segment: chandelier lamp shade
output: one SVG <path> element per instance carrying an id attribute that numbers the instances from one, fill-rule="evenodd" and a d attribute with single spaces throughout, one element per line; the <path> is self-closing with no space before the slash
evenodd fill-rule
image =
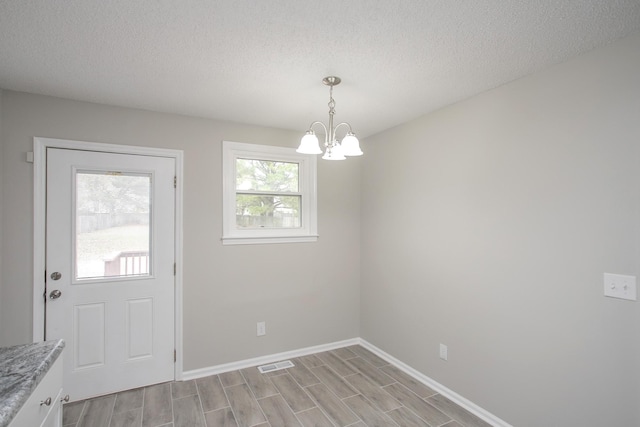
<path id="1" fill-rule="evenodd" d="M 320 147 L 318 138 L 315 133 L 314 126 L 319 126 L 324 130 L 325 138 L 323 159 L 330 160 L 345 160 L 347 156 L 359 156 L 363 154 L 359 145 L 359 141 L 352 130 L 351 125 L 345 122 L 340 123 L 334 127 L 335 102 L 332 95 L 333 87 L 339 84 L 342 80 L 338 77 L 332 76 L 328 76 L 323 79 L 323 83 L 329 87 L 330 96 L 328 105 L 329 107 L 329 117 L 328 126 L 319 121 L 313 122 L 301 140 L 300 145 L 296 151 L 303 154 L 322 154 L 323 150 Z M 340 144 L 337 140 L 337 130 L 342 127 L 346 127 L 347 131 Z"/>

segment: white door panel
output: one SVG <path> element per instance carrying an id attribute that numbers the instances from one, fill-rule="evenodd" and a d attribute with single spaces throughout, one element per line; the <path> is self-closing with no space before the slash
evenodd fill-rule
<path id="1" fill-rule="evenodd" d="M 68 351 L 64 353 L 64 388 L 74 400 L 170 380 L 174 373 L 174 265 L 175 239 L 174 235 L 175 195 L 174 189 L 175 161 L 171 158 L 47 148 L 47 195 L 46 246 L 47 296 L 58 290 L 61 295 L 55 299 L 47 298 L 46 311 L 46 339 L 66 339 Z"/>

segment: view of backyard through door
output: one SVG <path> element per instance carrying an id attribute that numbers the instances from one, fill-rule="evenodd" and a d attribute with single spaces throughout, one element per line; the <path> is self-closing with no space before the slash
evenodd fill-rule
<path id="1" fill-rule="evenodd" d="M 67 343 L 64 355 L 64 388 L 74 401 L 94 396 L 166 381 L 174 379 L 175 235 L 175 159 L 162 157 L 54 148 L 47 148 L 46 193 L 46 339 L 63 338 Z"/>
<path id="2" fill-rule="evenodd" d="M 149 265 L 151 180 L 149 176 L 118 173 L 114 174 L 78 172 L 76 176 L 76 257 L 77 277 L 85 279 L 92 278 L 149 274 Z"/>

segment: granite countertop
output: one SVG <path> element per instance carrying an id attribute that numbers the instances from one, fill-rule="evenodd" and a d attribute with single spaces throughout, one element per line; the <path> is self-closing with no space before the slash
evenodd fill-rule
<path id="1" fill-rule="evenodd" d="M 0 348 L 0 427 L 6 427 L 22 407 L 61 353 L 64 346 L 64 340 L 57 340 Z"/>

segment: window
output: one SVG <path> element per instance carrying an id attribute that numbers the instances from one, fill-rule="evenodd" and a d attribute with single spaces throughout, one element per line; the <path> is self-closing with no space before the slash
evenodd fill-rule
<path id="1" fill-rule="evenodd" d="M 151 194 L 152 179 L 150 174 L 92 171 L 75 171 L 75 247 L 75 280 L 130 276 L 150 276 Z"/>
<path id="2" fill-rule="evenodd" d="M 278 147 L 223 141 L 223 244 L 247 244 L 301 242 L 317 241 L 316 190 L 316 157 L 297 153 L 293 148 Z"/>

